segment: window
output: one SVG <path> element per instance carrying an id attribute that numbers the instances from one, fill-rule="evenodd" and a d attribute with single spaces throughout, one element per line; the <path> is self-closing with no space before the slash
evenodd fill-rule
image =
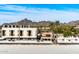
<path id="1" fill-rule="evenodd" d="M 15 28 L 15 25 L 13 25 L 13 28 Z"/>
<path id="2" fill-rule="evenodd" d="M 24 28 L 26 27 L 28 26 L 24 26 Z"/>
<path id="3" fill-rule="evenodd" d="M 11 28 L 11 25 L 8 26 Z"/>
<path id="4" fill-rule="evenodd" d="M 77 41 L 77 39 L 74 40 Z"/>
<path id="5" fill-rule="evenodd" d="M 47 40 L 50 41 L 50 39 Z"/>
<path id="6" fill-rule="evenodd" d="M 47 41 L 47 39 L 43 39 L 46 41 Z"/>
<path id="7" fill-rule="evenodd" d="M 23 31 L 22 30 L 18 31 L 21 33 L 18 35 L 23 36 Z"/>
<path id="8" fill-rule="evenodd" d="M 10 30 L 10 36 L 14 36 L 14 30 Z"/>
<path id="9" fill-rule="evenodd" d="M 64 41 L 64 39 L 61 40 Z"/>
<path id="10" fill-rule="evenodd" d="M 24 27 L 22 24 L 22 29 Z"/>
<path id="11" fill-rule="evenodd" d="M 31 30 L 26 31 L 28 32 L 28 36 L 31 36 L 32 32 L 31 34 Z"/>
<path id="12" fill-rule="evenodd" d="M 7 25 L 4 26 L 7 27 Z"/>
<path id="13" fill-rule="evenodd" d="M 54 37 L 57 38 L 57 36 Z"/>
<path id="14" fill-rule="evenodd" d="M 67 40 L 70 41 L 72 40 Z"/>
<path id="15" fill-rule="evenodd" d="M 2 33 L 3 36 L 7 35 L 4 33 L 7 31 L 3 30 Z"/>
<path id="16" fill-rule="evenodd" d="M 1 36 L 1 30 L 0 32 L 0 38 Z"/>
<path id="17" fill-rule="evenodd" d="M 16 25 L 17 28 L 20 28 L 18 27 L 20 26 Z"/>
<path id="18" fill-rule="evenodd" d="M 51 35 L 50 34 L 46 34 L 46 37 L 51 37 Z"/>

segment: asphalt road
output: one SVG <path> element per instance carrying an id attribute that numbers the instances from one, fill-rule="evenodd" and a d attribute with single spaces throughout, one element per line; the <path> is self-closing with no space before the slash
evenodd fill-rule
<path id="1" fill-rule="evenodd" d="M 0 44 L 0 54 L 78 54 L 79 52 L 79 44 L 72 45 L 74 44 L 70 45 L 61 45 L 55 44 L 57 45 L 53 44 L 40 44 L 42 45 L 38 44 L 40 45 L 34 44 L 29 44 L 31 45 L 27 44 Z"/>

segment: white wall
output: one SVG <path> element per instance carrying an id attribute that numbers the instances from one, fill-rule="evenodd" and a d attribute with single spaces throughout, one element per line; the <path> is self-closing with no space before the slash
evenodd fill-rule
<path id="1" fill-rule="evenodd" d="M 23 36 L 19 36 L 22 38 L 36 38 L 37 30 L 37 28 L 7 28 L 3 27 L 2 30 L 6 30 L 6 36 L 2 36 L 2 38 L 6 38 L 7 37 L 12 38 L 10 37 L 14 38 L 13 37 L 15 38 L 16 36 L 18 38 L 19 37 L 18 33 L 19 35 L 19 30 L 23 30 L 24 32 L 23 31 Z M 27 31 L 30 30 L 32 31 L 32 36 L 29 37 L 27 34 Z M 14 30 L 14 34 L 16 35 L 13 36 L 8 35 L 11 33 L 8 31 L 13 30 Z"/>
<path id="2" fill-rule="evenodd" d="M 79 37 L 59 37 L 56 39 L 58 43 L 79 43 Z M 63 39 L 64 39 L 64 40 L 63 41 Z"/>

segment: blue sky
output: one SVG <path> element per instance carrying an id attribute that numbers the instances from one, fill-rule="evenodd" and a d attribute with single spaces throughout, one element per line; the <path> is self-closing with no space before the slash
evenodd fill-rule
<path id="1" fill-rule="evenodd" d="M 61 22 L 68 22 L 72 21 L 79 20 L 79 4 L 0 4 L 0 24 L 6 23 L 15 22 L 19 21 L 25 18 L 26 18 L 33 21 L 38 21 L 36 22 L 41 21 L 54 21 L 59 20 Z"/>

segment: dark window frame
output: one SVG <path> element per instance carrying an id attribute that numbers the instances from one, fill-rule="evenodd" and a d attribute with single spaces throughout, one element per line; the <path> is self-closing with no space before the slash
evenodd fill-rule
<path id="1" fill-rule="evenodd" d="M 2 30 L 2 35 L 5 36 L 6 36 L 6 30 Z"/>
<path id="2" fill-rule="evenodd" d="M 8 27 L 6 24 L 5 27 Z"/>
<path id="3" fill-rule="evenodd" d="M 10 30 L 10 36 L 14 36 L 14 30 Z"/>
<path id="4" fill-rule="evenodd" d="M 19 30 L 19 35 L 22 36 L 23 36 L 23 30 Z"/>
<path id="5" fill-rule="evenodd" d="M 28 32 L 28 36 L 32 36 L 32 31 L 30 30 L 26 31 Z"/>

